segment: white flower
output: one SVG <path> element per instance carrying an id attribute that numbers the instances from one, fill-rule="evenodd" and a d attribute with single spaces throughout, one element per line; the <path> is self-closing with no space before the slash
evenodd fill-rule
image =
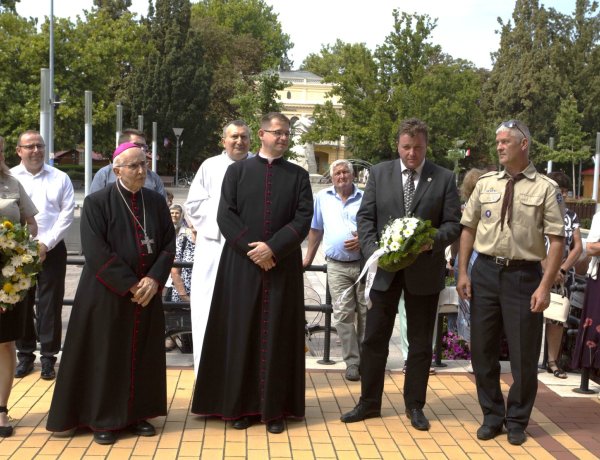
<path id="1" fill-rule="evenodd" d="M 19 279 L 18 284 L 17 284 L 20 290 L 26 290 L 30 288 L 31 286 L 31 282 L 30 278 L 27 277 Z"/>
<path id="2" fill-rule="evenodd" d="M 15 269 L 14 267 L 10 265 L 6 265 L 6 266 L 2 268 L 2 275 L 5 277 L 9 277 L 14 275 L 15 273 Z"/>
<path id="3" fill-rule="evenodd" d="M 27 253 L 22 255 L 22 261 L 24 264 L 28 264 L 33 262 L 33 258 L 31 254 L 29 253 Z"/>
<path id="4" fill-rule="evenodd" d="M 393 251 L 398 251 L 400 249 L 400 245 L 399 243 L 394 241 L 389 246 L 390 251 L 395 252 Z"/>
<path id="5" fill-rule="evenodd" d="M 414 234 L 414 230 L 408 229 L 407 229 L 403 231 L 403 235 L 405 238 L 409 238 Z"/>

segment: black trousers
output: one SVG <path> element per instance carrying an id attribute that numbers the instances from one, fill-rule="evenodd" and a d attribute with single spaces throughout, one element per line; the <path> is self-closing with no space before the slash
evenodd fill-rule
<path id="1" fill-rule="evenodd" d="M 432 357 L 432 339 L 437 310 L 439 294 L 422 296 L 412 294 L 406 289 L 403 269 L 396 274 L 392 283 L 387 291 L 370 290 L 370 297 L 373 306 L 367 313 L 365 337 L 362 346 L 360 363 L 361 381 L 361 403 L 372 409 L 381 409 L 387 358 L 389 354 L 389 341 L 391 337 L 401 295 L 404 291 L 407 321 L 407 334 L 409 346 L 406 375 L 404 383 L 404 400 L 406 409 L 422 409 L 426 401 L 426 393 Z"/>
<path id="2" fill-rule="evenodd" d="M 537 376 L 542 334 L 543 314 L 530 312 L 530 297 L 539 285 L 542 275 L 540 263 L 512 268 L 498 265 L 491 260 L 479 256 L 474 263 L 471 275 L 472 290 L 471 309 L 471 329 L 472 363 L 475 375 L 479 402 L 483 412 L 483 424 L 496 427 L 506 422 L 507 428 L 523 429 L 527 426 L 537 393 L 538 380 Z M 506 409 L 500 383 L 500 339 L 503 328 L 505 332 L 509 349 L 511 369 L 514 382 L 509 390 Z"/>
<path id="3" fill-rule="evenodd" d="M 22 338 L 16 341 L 18 361 L 35 359 L 34 351 L 36 350 L 36 333 L 41 346 L 41 357 L 56 362 L 55 355 L 61 350 L 62 322 L 62 310 L 65 286 L 67 252 L 65 242 L 61 241 L 52 250 L 48 251 L 37 280 L 37 285 L 30 289 L 25 300 L 28 319 L 27 332 Z M 36 291 L 38 295 L 38 302 L 35 309 L 35 328 L 33 315 Z"/>

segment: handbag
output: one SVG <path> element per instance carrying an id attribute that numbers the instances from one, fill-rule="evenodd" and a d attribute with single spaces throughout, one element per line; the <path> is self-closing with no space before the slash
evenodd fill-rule
<path id="1" fill-rule="evenodd" d="M 553 292 L 550 293 L 550 304 L 548 308 L 543 312 L 544 317 L 547 319 L 563 322 L 567 320 L 570 308 L 570 302 L 567 293 L 567 291 L 563 284 L 560 288 L 561 292 L 557 293 Z"/>

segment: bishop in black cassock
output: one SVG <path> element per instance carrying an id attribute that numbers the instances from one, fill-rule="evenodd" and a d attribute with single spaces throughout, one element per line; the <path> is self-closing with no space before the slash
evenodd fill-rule
<path id="1" fill-rule="evenodd" d="M 108 445 L 116 440 L 115 431 L 130 426 L 141 427 L 140 435 L 153 435 L 153 427 L 144 420 L 166 414 L 166 365 L 164 349 L 164 316 L 159 289 L 167 279 L 174 258 L 175 232 L 164 196 L 142 187 L 145 177 L 145 160 L 140 148 L 130 148 L 121 154 L 120 164 L 115 160 L 115 170 L 120 180 L 85 198 L 81 219 L 81 239 L 85 262 L 73 305 L 47 424 L 49 431 L 63 431 L 78 427 L 86 427 L 94 430 L 95 441 Z"/>
<path id="2" fill-rule="evenodd" d="M 233 428 L 248 428 L 252 417 L 260 418 L 271 432 L 283 432 L 283 416 L 303 417 L 305 385 L 303 274 L 301 244 L 309 231 L 313 208 L 312 193 L 307 172 L 302 168 L 283 159 L 281 155 L 287 147 L 289 124 L 276 117 L 265 124 L 264 119 L 259 132 L 263 146 L 256 157 L 230 165 L 225 175 L 217 217 L 220 229 L 226 240 L 218 270 L 193 399 L 192 412 L 201 415 L 217 415 L 226 420 L 236 420 Z"/>

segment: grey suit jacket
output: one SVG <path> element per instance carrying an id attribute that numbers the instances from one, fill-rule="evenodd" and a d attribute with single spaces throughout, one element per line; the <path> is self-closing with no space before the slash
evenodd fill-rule
<path id="1" fill-rule="evenodd" d="M 420 177 L 411 208 L 411 214 L 425 220 L 430 220 L 433 226 L 438 230 L 431 250 L 420 254 L 416 261 L 404 270 L 406 287 L 411 294 L 420 295 L 429 295 L 437 293 L 444 288 L 445 268 L 444 249 L 460 236 L 460 203 L 454 174 L 450 171 L 426 160 Z M 357 217 L 359 239 L 364 258 L 368 258 L 379 247 L 378 242 L 384 226 L 392 219 L 405 216 L 404 206 L 401 163 L 398 159 L 381 163 L 372 167 Z M 387 291 L 396 274 L 378 269 L 372 288 L 381 291 Z"/>

